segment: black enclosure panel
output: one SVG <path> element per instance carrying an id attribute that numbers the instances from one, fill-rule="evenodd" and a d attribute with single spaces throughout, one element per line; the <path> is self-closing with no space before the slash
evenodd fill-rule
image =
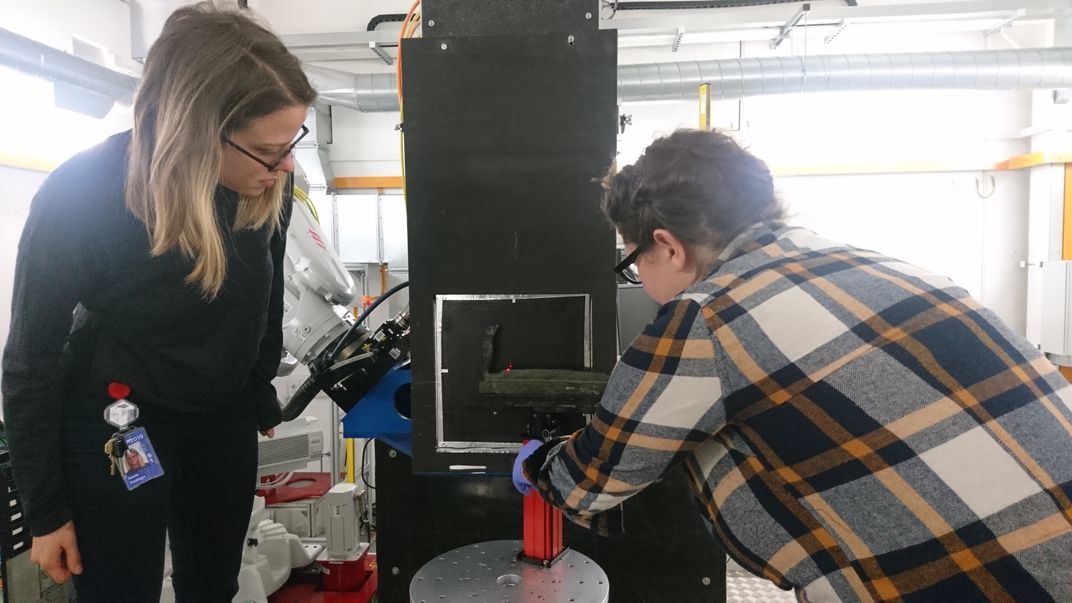
<path id="1" fill-rule="evenodd" d="M 409 585 L 416 571 L 437 556 L 461 546 L 495 540 L 522 539 L 522 500 L 508 477 L 413 475 L 410 457 L 376 440 L 378 592 L 379 603 L 409 603 Z M 704 523 L 688 485 L 684 469 L 680 467 L 623 504 L 624 534 L 604 538 L 563 520 L 563 544 L 593 559 L 608 574 L 611 603 L 723 603 L 725 599 L 725 554 Z"/>
<path id="2" fill-rule="evenodd" d="M 436 433 L 437 415 L 448 416 L 454 435 L 472 441 L 520 441 L 518 410 L 504 418 L 491 409 L 475 407 L 469 394 L 475 383 L 458 383 L 442 396 L 436 366 L 446 357 L 457 366 L 461 355 L 476 354 L 461 364 L 471 367 L 480 362 L 479 351 L 470 345 L 486 326 L 517 317 L 480 316 L 465 336 L 454 329 L 437 359 L 436 300 L 447 295 L 586 295 L 589 311 L 586 324 L 578 324 L 574 311 L 550 317 L 538 307 L 530 320 L 531 358 L 553 365 L 524 368 L 555 368 L 577 364 L 579 329 L 590 331 L 590 369 L 609 374 L 616 359 L 614 252 L 614 231 L 600 212 L 600 180 L 614 158 L 616 135 L 616 31 L 578 30 L 568 36 L 563 32 L 405 40 L 403 47 L 405 159 L 411 289 L 414 469 L 419 472 L 446 472 L 454 465 L 485 467 L 488 472 L 508 473 L 513 454 L 501 452 L 444 452 Z"/>
<path id="3" fill-rule="evenodd" d="M 598 29 L 598 3 L 594 0 L 434 0 L 422 3 L 423 21 L 422 35 L 427 38 L 438 37 L 486 35 L 528 34 L 556 31 L 574 33 L 574 30 L 588 30 L 593 31 Z"/>

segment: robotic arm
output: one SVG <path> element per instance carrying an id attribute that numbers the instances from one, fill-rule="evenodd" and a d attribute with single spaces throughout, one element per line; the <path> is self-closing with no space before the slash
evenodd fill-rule
<path id="1" fill-rule="evenodd" d="M 408 308 L 371 333 L 362 323 L 375 304 L 356 320 L 347 308 L 357 295 L 354 282 L 321 230 L 306 196 L 297 188 L 288 234 L 284 264 L 283 346 L 287 353 L 280 365 L 279 374 L 288 374 L 299 362 L 308 366 L 311 374 L 281 410 L 285 421 L 296 420 L 320 391 L 326 391 L 336 404 L 348 412 L 397 364 L 408 359 Z M 320 546 L 303 545 L 297 536 L 287 533 L 283 525 L 269 520 L 264 500 L 258 497 L 248 528 L 236 600 L 268 602 L 267 596 L 286 582 L 292 568 L 307 566 L 320 554 Z M 323 500 L 332 509 L 328 536 L 329 558 L 352 563 L 368 548 L 359 542 L 355 488 L 353 484 L 338 484 Z M 289 462 L 304 467 L 311 453 L 315 459 L 322 447 L 320 426 L 295 423 L 281 428 L 275 439 L 260 440 L 260 469 L 273 472 L 290 469 Z M 389 292 L 378 299 L 377 304 L 388 297 Z"/>
<path id="2" fill-rule="evenodd" d="M 354 319 L 346 308 L 357 296 L 354 282 L 338 257 L 331 249 L 319 226 L 307 205 L 302 202 L 295 202 L 285 250 L 283 340 L 284 348 L 302 363 L 307 365 L 327 350 L 332 343 L 353 325 Z"/>
<path id="3" fill-rule="evenodd" d="M 283 420 L 288 421 L 297 418 L 320 391 L 325 391 L 340 408 L 347 412 L 368 393 L 391 368 L 409 358 L 409 312 L 407 308 L 372 332 L 361 323 L 377 305 L 409 283 L 404 283 L 386 292 L 356 320 L 346 307 L 357 297 L 354 282 L 337 255 L 329 246 L 309 208 L 303 202 L 295 202 L 285 254 L 283 336 L 284 349 L 310 369 L 311 375 L 283 407 Z"/>

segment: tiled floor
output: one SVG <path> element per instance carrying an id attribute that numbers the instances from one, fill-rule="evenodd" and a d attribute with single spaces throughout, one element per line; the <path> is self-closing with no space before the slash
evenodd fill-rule
<path id="1" fill-rule="evenodd" d="M 748 572 L 731 560 L 727 560 L 727 566 L 726 583 L 727 603 L 795 603 L 796 599 L 793 591 L 784 591 L 776 587 L 770 581 L 756 576 Z"/>

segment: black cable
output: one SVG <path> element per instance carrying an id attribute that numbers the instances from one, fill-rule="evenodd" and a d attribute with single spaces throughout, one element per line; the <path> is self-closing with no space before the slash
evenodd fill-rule
<path id="1" fill-rule="evenodd" d="M 767 5 L 796 3 L 800 0 L 687 0 L 685 1 L 629 1 L 617 2 L 614 7 L 615 11 L 620 10 L 645 10 L 704 9 L 742 7 L 750 7 Z"/>
<path id="2" fill-rule="evenodd" d="M 293 420 L 300 416 L 322 389 L 317 374 L 311 374 L 299 387 L 282 408 L 281 411 L 282 421 L 288 422 Z"/>
<path id="3" fill-rule="evenodd" d="M 374 31 L 380 24 L 390 22 L 405 22 L 406 14 L 383 14 L 377 15 L 370 20 L 367 26 L 367 31 Z"/>
<path id="4" fill-rule="evenodd" d="M 320 371 L 313 370 L 310 375 L 281 409 L 283 422 L 290 421 L 301 415 L 319 392 L 323 390 Z M 344 344 L 358 326 L 385 300 L 398 291 L 408 286 L 410 282 L 406 281 L 388 290 L 375 300 L 359 317 L 355 322 L 339 339 L 329 355 L 321 358 L 324 365 L 322 370 L 327 371 L 330 367 L 330 363 L 334 361 Z"/>
<path id="5" fill-rule="evenodd" d="M 384 301 L 399 290 L 408 287 L 410 281 L 405 281 L 388 290 L 376 299 L 358 318 L 337 342 L 331 353 L 325 359 L 326 362 L 333 362 L 348 339 L 361 323 Z"/>
<path id="6" fill-rule="evenodd" d="M 375 491 L 376 487 L 368 482 L 366 478 L 365 471 L 365 460 L 368 447 L 373 440 L 374 439 L 367 439 L 363 447 L 361 458 L 361 465 L 360 472 L 361 479 L 365 486 Z M 370 520 L 370 524 L 372 523 Z"/>

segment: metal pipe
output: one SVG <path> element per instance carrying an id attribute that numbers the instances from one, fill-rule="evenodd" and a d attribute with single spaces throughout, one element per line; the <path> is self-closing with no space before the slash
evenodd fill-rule
<path id="1" fill-rule="evenodd" d="M 322 98 L 328 102 L 365 112 L 385 112 L 398 110 L 396 74 L 392 73 L 388 74 L 355 74 L 306 64 L 305 71 L 310 82 Z"/>
<path id="2" fill-rule="evenodd" d="M 849 55 L 822 55 L 732 59 L 618 66 L 618 95 L 621 102 L 698 98 L 699 84 L 711 83 L 714 98 L 731 99 L 761 95 L 829 91 L 897 89 L 996 89 L 1000 90 L 1072 87 L 1072 48 L 1045 48 L 1038 49 Z"/>
<path id="3" fill-rule="evenodd" d="M 108 97 L 127 105 L 132 104 L 137 84 L 137 78 L 112 70 L 98 64 L 79 58 L 4 29 L 0 28 L 0 66 L 7 67 L 30 75 L 64 83 Z"/>
<path id="4" fill-rule="evenodd" d="M 734 99 L 750 96 L 808 92 L 893 89 L 976 89 L 999 90 L 1072 87 L 1072 48 L 847 55 L 826 55 L 731 59 L 625 65 L 618 66 L 618 95 L 621 102 L 696 99 L 700 83 L 711 83 L 713 98 Z M 355 74 L 311 66 L 306 69 L 314 86 L 326 100 L 366 112 L 398 111 L 395 76 L 391 74 Z"/>
<path id="5" fill-rule="evenodd" d="M 811 9 L 809 2 L 804 4 L 798 10 L 780 29 L 778 34 L 770 43 L 770 49 L 776 49 L 789 36 L 791 32 L 799 23 Z"/>
<path id="6" fill-rule="evenodd" d="M 399 13 L 395 14 L 381 14 L 377 15 L 370 20 L 367 26 L 367 31 L 374 31 L 380 24 L 388 22 L 404 22 L 406 15 L 405 13 Z"/>
<path id="7" fill-rule="evenodd" d="M 696 99 L 700 83 L 712 83 L 712 98 L 731 99 L 760 95 L 828 91 L 899 89 L 1005 89 L 1072 88 L 1072 47 L 1010 50 L 771 57 L 624 65 L 618 66 L 618 95 L 621 102 Z M 138 79 L 65 53 L 0 28 L 0 64 L 36 76 L 68 83 L 131 104 Z M 305 67 L 311 82 L 325 101 L 366 112 L 398 111 L 395 74 L 355 74 L 309 65 Z"/>
<path id="8" fill-rule="evenodd" d="M 609 7 L 616 11 L 635 10 L 656 10 L 711 9 L 716 9 L 760 6 L 774 4 L 784 4 L 793 3 L 799 0 L 701 0 L 669 1 L 664 0 L 660 1 L 637 1 L 615 2 Z"/>

